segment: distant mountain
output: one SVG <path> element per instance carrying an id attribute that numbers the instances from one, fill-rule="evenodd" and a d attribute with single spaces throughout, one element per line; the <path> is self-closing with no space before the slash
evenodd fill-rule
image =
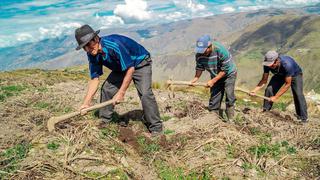
<path id="1" fill-rule="evenodd" d="M 298 14 L 303 13 L 298 10 L 282 10 L 272 9 L 270 10 L 261 10 L 253 12 L 242 13 L 226 14 L 202 18 L 181 21 L 167 24 L 163 24 L 151 27 L 138 27 L 126 29 L 109 29 L 101 31 L 101 35 L 116 33 L 127 35 L 135 39 L 143 44 L 151 51 L 154 56 L 159 56 L 169 54 L 173 54 L 179 51 L 193 51 L 194 42 L 201 34 L 210 34 L 220 40 L 225 39 L 233 33 L 241 30 L 249 25 L 260 21 L 268 17 L 291 13 Z M 37 67 L 54 69 L 69 66 L 85 63 L 86 61 L 86 57 L 84 53 L 79 53 L 74 50 L 76 43 L 73 35 L 44 40 L 36 43 L 32 43 L 16 46 L 18 47 L 0 48 L 0 71 L 16 69 Z M 230 44 L 232 42 L 225 42 L 226 44 Z"/>
<path id="2" fill-rule="evenodd" d="M 319 42 L 318 44 L 319 34 L 319 15 L 308 15 L 304 12 L 311 12 L 316 13 L 319 5 L 304 8 L 300 10 L 296 9 L 276 9 L 262 10 L 251 12 L 227 14 L 182 21 L 150 27 L 139 27 L 128 29 L 114 29 L 102 30 L 100 34 L 105 35 L 115 33 L 127 35 L 143 44 L 152 54 L 154 65 L 153 77 L 155 81 L 162 81 L 172 77 L 176 79 L 187 80 L 191 79 L 194 75 L 194 45 L 197 38 L 203 34 L 209 34 L 221 42 L 232 51 L 238 65 L 239 72 L 238 83 L 247 85 L 251 87 L 255 85 L 260 77 L 262 69 L 260 64 L 264 53 L 270 49 L 277 49 L 284 53 L 294 56 L 304 69 L 307 89 L 315 88 L 320 89 L 319 85 L 315 83 L 320 77 L 315 73 L 319 66 L 316 62 L 312 67 L 307 66 L 319 57 Z M 75 51 L 76 43 L 73 36 L 66 36 L 60 38 L 45 40 L 38 43 L 28 44 L 10 48 L 0 49 L 0 61 L 1 65 L 0 70 L 8 70 L 22 68 L 38 67 L 48 69 L 55 69 L 87 63 L 86 54 L 82 51 Z M 203 80 L 208 79 L 208 75 L 204 75 Z"/>

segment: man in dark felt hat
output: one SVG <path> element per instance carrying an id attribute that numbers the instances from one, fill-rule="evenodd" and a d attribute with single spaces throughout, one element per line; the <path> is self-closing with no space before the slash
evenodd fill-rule
<path id="1" fill-rule="evenodd" d="M 236 99 L 234 92 L 237 73 L 236 66 L 229 51 L 220 43 L 216 41 L 212 41 L 210 35 L 203 35 L 197 40 L 196 47 L 196 57 L 195 55 L 196 63 L 196 71 L 195 76 L 191 83 L 198 81 L 203 71 L 207 70 L 210 74 L 211 78 L 207 83 L 207 86 L 210 87 L 211 96 L 209 100 L 209 104 L 208 109 L 218 114 L 223 119 L 223 112 L 221 108 L 221 104 L 225 93 L 226 97 L 226 113 L 228 121 L 232 121 L 234 117 L 234 106 Z"/>
<path id="2" fill-rule="evenodd" d="M 101 37 L 98 36 L 99 30 L 95 31 L 88 25 L 83 25 L 83 26 L 75 30 L 75 37 L 78 43 L 76 50 L 84 49 L 87 53 L 91 80 L 89 81 L 88 88 L 84 101 L 79 110 L 81 110 L 90 106 L 94 95 L 98 88 L 99 82 L 99 78 L 103 73 L 103 66 L 105 66 L 112 71 L 102 86 L 101 91 L 101 102 L 113 99 L 115 103 L 114 104 L 100 109 L 99 116 L 102 120 L 107 123 L 111 121 L 115 104 L 123 100 L 126 92 L 132 80 L 133 80 L 139 96 L 141 100 L 144 114 L 143 118 L 145 122 L 144 122 L 152 136 L 160 134 L 162 131 L 162 124 L 159 113 L 158 106 L 151 88 L 152 80 L 152 64 L 150 54 L 144 47 L 133 40 L 125 36 L 114 34 Z M 84 115 L 86 112 L 82 112 Z"/>
<path id="3" fill-rule="evenodd" d="M 254 96 L 258 90 L 260 90 L 266 84 L 268 80 L 270 70 L 274 75 L 271 79 L 265 91 L 265 96 L 270 97 L 270 101 L 264 100 L 263 111 L 268 111 L 272 109 L 273 102 L 275 102 L 291 87 L 293 95 L 296 112 L 298 119 L 305 123 L 308 119 L 307 106 L 305 98 L 303 92 L 303 79 L 302 70 L 292 57 L 288 56 L 280 55 L 275 51 L 269 51 L 265 54 L 265 58 L 263 62 L 264 72 L 261 80 L 255 88 L 255 89 L 251 91 L 250 95 Z"/>

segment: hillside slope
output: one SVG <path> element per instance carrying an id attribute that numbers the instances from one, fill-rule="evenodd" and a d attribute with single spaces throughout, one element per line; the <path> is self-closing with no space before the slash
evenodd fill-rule
<path id="1" fill-rule="evenodd" d="M 272 18 L 265 23 L 249 26 L 240 38 L 235 41 L 231 46 L 237 60 L 239 72 L 239 84 L 248 84 L 252 86 L 256 83 L 261 76 L 262 71 L 261 62 L 265 53 L 269 50 L 277 50 L 282 54 L 290 55 L 297 61 L 304 71 L 305 89 L 309 90 L 314 89 L 319 92 L 320 88 L 320 84 L 318 83 L 320 79 L 319 73 L 316 73 L 320 67 L 319 61 L 320 57 L 320 45 L 318 40 L 320 36 L 320 32 L 319 28 L 320 22 L 320 16 L 281 16 Z"/>
<path id="2" fill-rule="evenodd" d="M 288 102 L 286 98 L 275 106 L 274 110 L 269 113 L 262 113 L 260 107 L 261 101 L 257 99 L 250 99 L 243 94 L 237 93 L 237 114 L 234 123 L 226 123 L 206 110 L 208 95 L 207 89 L 187 88 L 176 88 L 175 98 L 167 89 L 154 89 L 165 128 L 163 137 L 152 140 L 143 136 L 144 128 L 141 122 L 142 110 L 136 91 L 130 87 L 125 99 L 126 103 L 118 105 L 115 110 L 120 114 L 114 117 L 114 121 L 124 120 L 129 122 L 129 127 L 121 127 L 114 123 L 107 126 L 100 123 L 94 112 L 82 117 L 76 117 L 67 122 L 58 125 L 55 133 L 49 133 L 46 128 L 46 122 L 51 117 L 77 110 L 82 101 L 85 92 L 87 72 L 83 66 L 55 71 L 31 70 L 22 70 L 0 73 L 0 175 L 0 179 L 144 179 L 148 180 L 153 179 L 266 179 L 315 179 L 320 177 L 320 151 L 320 132 L 319 109 L 315 106 L 310 105 L 310 123 L 303 125 L 299 124 L 292 113 L 285 111 Z M 159 84 L 154 83 L 154 88 L 159 88 Z"/>

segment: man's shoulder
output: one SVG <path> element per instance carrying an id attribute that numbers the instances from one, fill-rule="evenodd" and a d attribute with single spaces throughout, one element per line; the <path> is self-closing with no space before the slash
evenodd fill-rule
<path id="1" fill-rule="evenodd" d="M 286 55 L 281 55 L 279 56 L 281 60 L 294 60 L 294 58 L 290 56 Z"/>
<path id="2" fill-rule="evenodd" d="M 216 51 L 223 54 L 229 54 L 229 52 L 227 48 L 221 43 L 217 41 L 214 41 L 213 44 L 215 48 Z"/>
<path id="3" fill-rule="evenodd" d="M 283 55 L 278 56 L 280 57 L 281 61 L 281 63 L 284 65 L 282 66 L 288 67 L 293 65 L 295 61 L 291 56 Z"/>

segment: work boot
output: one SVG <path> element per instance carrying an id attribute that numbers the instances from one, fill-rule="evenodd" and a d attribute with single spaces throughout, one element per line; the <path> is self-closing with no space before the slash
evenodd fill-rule
<path id="1" fill-rule="evenodd" d="M 221 109 L 217 109 L 219 110 L 211 110 L 216 114 L 217 114 L 219 118 L 223 120 L 224 118 L 223 110 Z"/>
<path id="2" fill-rule="evenodd" d="M 226 109 L 226 113 L 228 121 L 232 122 L 234 119 L 234 115 L 235 115 L 234 111 L 234 107 L 233 106 L 231 107 L 227 107 Z"/>

